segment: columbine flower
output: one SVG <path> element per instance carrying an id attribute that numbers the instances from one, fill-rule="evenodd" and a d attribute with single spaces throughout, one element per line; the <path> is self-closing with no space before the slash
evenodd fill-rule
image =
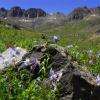
<path id="1" fill-rule="evenodd" d="M 98 75 L 97 75 L 96 79 L 96 83 L 99 87 L 100 85 L 100 76 Z"/>
<path id="2" fill-rule="evenodd" d="M 54 92 L 57 88 L 57 87 L 56 83 L 52 83 L 52 85 L 54 89 Z"/>
<path id="3" fill-rule="evenodd" d="M 55 43 L 56 42 L 59 40 L 59 37 L 55 35 L 52 37 L 52 39 Z"/>
<path id="4" fill-rule="evenodd" d="M 62 75 L 62 70 L 55 72 L 53 71 L 55 70 L 50 69 L 50 80 L 56 82 L 57 82 L 61 79 Z"/>
<path id="5" fill-rule="evenodd" d="M 54 69 L 53 71 L 51 67 L 50 72 L 50 81 L 53 81 L 55 76 Z"/>
<path id="6" fill-rule="evenodd" d="M 32 69 L 36 67 L 39 63 L 40 62 L 36 59 L 38 58 L 33 57 L 31 60 L 32 65 L 31 68 Z"/>
<path id="7" fill-rule="evenodd" d="M 54 73 L 54 69 L 53 71 L 51 67 L 50 71 L 50 75 L 51 77 Z"/>
<path id="8" fill-rule="evenodd" d="M 53 71 L 51 67 L 50 72 L 50 80 L 52 84 L 51 87 L 53 87 L 54 91 L 55 91 L 57 87 L 56 84 L 58 81 L 59 83 L 59 79 L 60 80 L 62 76 L 62 71 L 64 70 L 62 70 L 55 72 L 54 73 L 54 69 Z"/>
<path id="9" fill-rule="evenodd" d="M 58 75 L 57 80 L 58 83 L 59 81 L 60 80 L 62 76 L 62 71 L 64 70 L 59 70 L 61 71 L 57 71 L 57 77 Z"/>
<path id="10" fill-rule="evenodd" d="M 25 66 L 28 66 L 30 62 L 30 61 L 27 57 L 25 61 L 23 61 L 23 62 Z"/>

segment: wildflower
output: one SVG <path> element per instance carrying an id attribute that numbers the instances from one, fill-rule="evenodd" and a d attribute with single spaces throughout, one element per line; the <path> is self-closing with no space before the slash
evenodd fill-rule
<path id="1" fill-rule="evenodd" d="M 62 70 L 55 72 L 53 71 L 55 70 L 50 69 L 50 80 L 56 82 L 58 82 L 62 76 Z"/>
<path id="2" fill-rule="evenodd" d="M 55 35 L 52 37 L 52 41 L 55 42 L 57 42 L 59 39 L 59 37 Z"/>
<path id="3" fill-rule="evenodd" d="M 54 69 L 53 71 L 51 67 L 50 72 L 50 80 L 52 84 L 51 85 L 51 86 L 55 92 L 56 88 L 57 90 L 57 85 L 56 85 L 58 81 L 59 83 L 59 79 L 60 80 L 62 76 L 62 71 L 64 70 L 60 70 L 56 72 L 54 72 Z"/>
<path id="4" fill-rule="evenodd" d="M 54 73 L 54 69 L 53 71 L 51 67 L 50 71 L 50 75 L 51 77 Z"/>
<path id="5" fill-rule="evenodd" d="M 100 85 L 100 76 L 98 75 L 97 75 L 96 79 L 96 83 L 99 87 Z"/>
<path id="6" fill-rule="evenodd" d="M 30 62 L 30 61 L 27 57 L 25 61 L 23 61 L 23 62 L 25 66 L 28 66 Z"/>
<path id="7" fill-rule="evenodd" d="M 54 72 L 54 69 L 53 71 L 51 67 L 50 72 L 50 81 L 55 81 L 53 80 L 57 77 L 56 76 Z"/>
<path id="8" fill-rule="evenodd" d="M 39 63 L 40 62 L 36 59 L 38 58 L 33 57 L 31 60 L 32 65 L 31 68 L 32 69 L 36 67 Z"/>
<path id="9" fill-rule="evenodd" d="M 62 75 L 62 71 L 64 70 L 59 70 L 61 71 L 57 71 L 57 77 L 58 75 L 57 79 L 57 82 L 61 79 Z"/>

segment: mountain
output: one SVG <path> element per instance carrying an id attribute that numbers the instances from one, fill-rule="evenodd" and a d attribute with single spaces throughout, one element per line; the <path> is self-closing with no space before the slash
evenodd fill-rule
<path id="1" fill-rule="evenodd" d="M 26 10 L 21 8 L 21 7 L 16 6 L 14 7 L 13 7 L 9 10 L 8 10 L 4 8 L 0 8 L 0 17 L 20 17 L 18 18 L 23 17 L 33 18 L 38 17 L 42 17 L 46 16 L 46 12 L 41 9 L 36 8 L 32 8 L 26 9 Z"/>
<path id="2" fill-rule="evenodd" d="M 75 27 L 82 24 L 83 26 L 80 31 L 85 32 L 90 32 L 95 33 L 95 32 L 99 34 L 100 32 L 99 33 L 100 27 L 99 29 L 100 25 L 100 7 L 92 8 L 82 7 L 84 8 L 80 7 L 79 7 L 75 9 L 68 15 L 67 16 L 60 12 L 54 13 L 50 13 L 50 14 L 41 9 L 34 8 L 24 9 L 21 8 L 16 6 L 17 7 L 13 7 L 9 10 L 4 9 L 6 8 L 0 8 L 0 20 L 1 24 L 3 24 L 8 27 L 19 29 L 26 29 L 31 30 L 29 29 L 33 30 L 44 31 L 59 30 L 64 31 L 62 30 L 66 28 L 66 26 L 68 26 L 70 30 L 70 28 L 75 26 Z M 87 27 L 84 27 L 85 26 Z"/>
<path id="3" fill-rule="evenodd" d="M 71 20 L 75 20 L 82 19 L 87 16 L 90 15 L 100 15 L 100 7 L 92 8 L 82 7 L 84 8 L 79 7 L 77 8 L 69 14 L 69 18 L 70 16 Z"/>

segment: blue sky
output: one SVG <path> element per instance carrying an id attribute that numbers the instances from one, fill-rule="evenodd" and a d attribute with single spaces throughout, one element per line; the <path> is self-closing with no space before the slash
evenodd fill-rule
<path id="1" fill-rule="evenodd" d="M 66 14 L 70 13 L 74 8 L 87 6 L 88 7 L 93 7 L 100 6 L 100 0 L 0 0 L 0 7 L 4 7 L 8 9 L 14 6 L 19 6 L 23 8 L 27 8 L 26 9 L 31 7 L 36 8 L 41 8 L 47 12 L 51 13 L 56 12 L 62 12 Z"/>

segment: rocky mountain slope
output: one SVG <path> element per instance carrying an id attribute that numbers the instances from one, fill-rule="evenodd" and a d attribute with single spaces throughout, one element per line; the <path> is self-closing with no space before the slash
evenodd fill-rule
<path id="1" fill-rule="evenodd" d="M 30 8 L 26 10 L 21 8 L 17 6 L 15 7 L 13 7 L 9 10 L 8 10 L 4 8 L 0 8 L 0 17 L 25 17 L 30 18 L 41 17 L 45 17 L 46 16 L 46 12 L 41 9 L 35 8 Z"/>
<path id="2" fill-rule="evenodd" d="M 94 15 L 92 16 L 99 15 L 100 15 L 100 7 L 92 8 L 82 7 L 84 8 L 78 7 L 80 8 L 77 8 L 69 14 L 69 16 L 71 19 L 72 20 L 77 20 L 82 19 L 87 16 L 90 15 Z"/>
<path id="3" fill-rule="evenodd" d="M 66 27 L 66 25 L 71 25 L 69 24 L 75 25 L 73 24 L 81 23 L 82 20 L 83 22 L 88 24 L 89 26 L 87 27 L 89 27 L 93 26 L 95 31 L 93 32 L 98 32 L 99 28 L 100 20 L 100 7 L 92 8 L 82 7 L 84 8 L 78 8 L 73 11 L 67 16 L 66 17 L 63 13 L 59 13 L 49 14 L 42 10 L 43 9 L 30 8 L 26 10 L 19 7 L 13 7 L 9 10 L 4 9 L 6 8 L 0 8 L 0 22 L 4 24 L 8 27 L 10 27 L 18 29 L 25 28 L 25 29 L 38 30 L 43 31 L 41 30 L 57 29 L 61 28 L 62 27 Z M 87 29 L 83 29 L 83 30 L 88 31 Z M 96 28 L 94 27 L 95 25 L 96 27 Z M 91 30 L 91 29 L 92 28 L 88 29 Z"/>

